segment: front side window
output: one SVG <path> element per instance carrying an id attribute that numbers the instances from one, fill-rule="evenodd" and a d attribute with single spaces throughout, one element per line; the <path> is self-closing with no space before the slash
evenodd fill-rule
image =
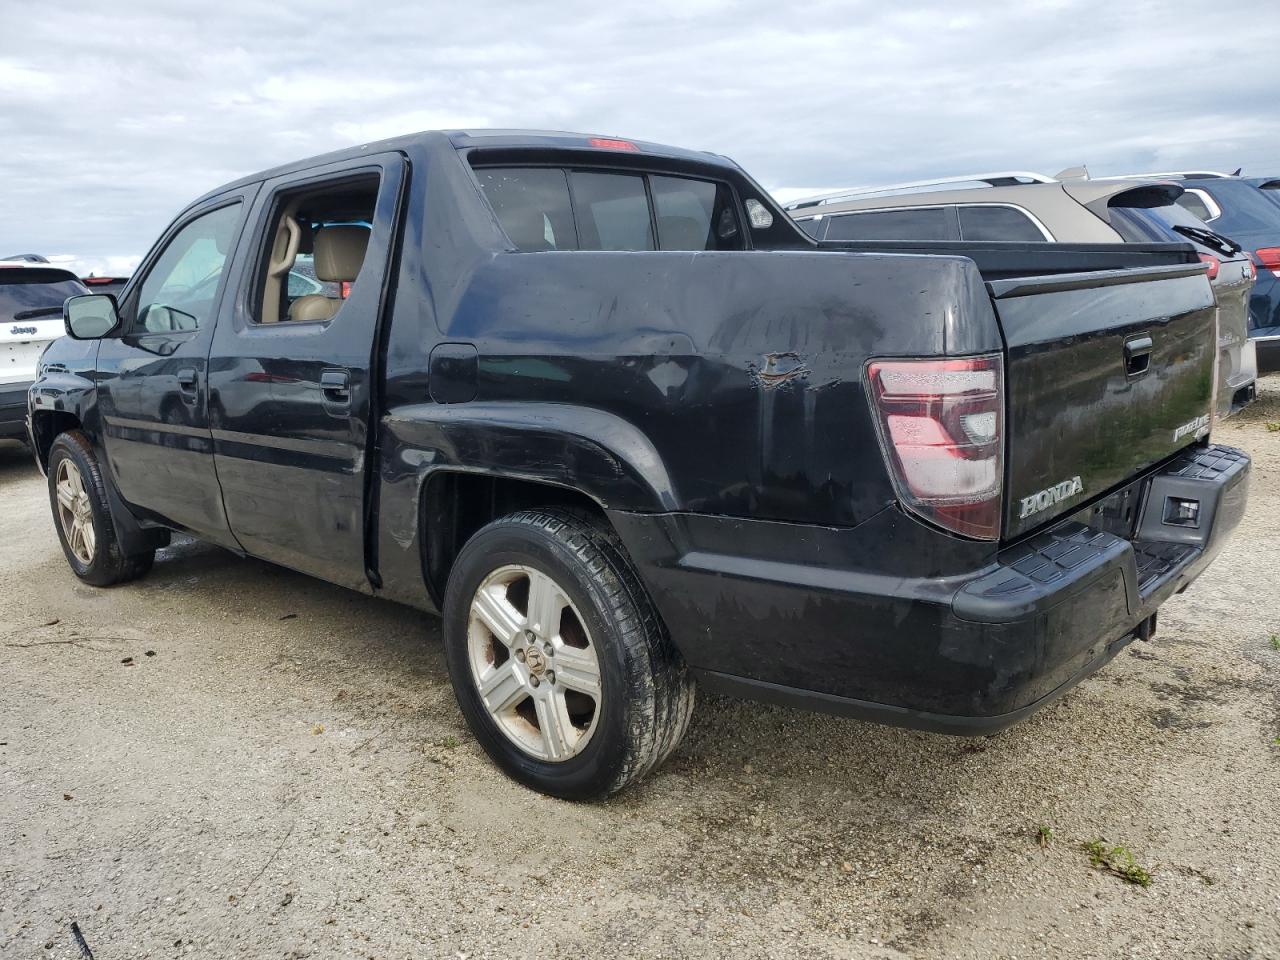
<path id="1" fill-rule="evenodd" d="M 969 206 L 961 205 L 958 209 L 962 239 L 969 241 L 1005 241 L 1044 242 L 1046 238 L 1042 232 L 1026 213 L 1014 208 L 1001 206 Z"/>
<path id="2" fill-rule="evenodd" d="M 509 240 L 521 251 L 575 250 L 737 250 L 745 247 L 733 193 L 726 184 L 689 177 L 552 168 L 478 168 L 475 176 Z"/>
<path id="3" fill-rule="evenodd" d="M 834 215 L 830 217 L 825 240 L 830 241 L 942 241 L 955 239 L 946 210 L 939 207 L 929 207 Z"/>
<path id="4" fill-rule="evenodd" d="M 139 332 L 170 332 L 195 330 L 211 320 L 220 279 L 235 238 L 240 216 L 240 204 L 235 203 L 210 212 L 194 219 L 179 230 L 150 269 L 140 288 L 135 327 Z"/>

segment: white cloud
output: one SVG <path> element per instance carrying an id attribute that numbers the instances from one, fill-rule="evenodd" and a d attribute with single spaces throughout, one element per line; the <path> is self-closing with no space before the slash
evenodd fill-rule
<path id="1" fill-rule="evenodd" d="M 82 263 L 107 265 L 140 256 L 178 208 L 220 182 L 290 160 L 415 129 L 476 126 L 548 127 L 633 137 L 729 154 L 769 188 L 790 188 L 787 199 L 820 190 L 1002 168 L 1054 170 L 1084 161 L 1097 174 L 1183 165 L 1280 173 L 1280 123 L 1262 93 L 1280 87 L 1280 20 L 1260 16 L 1205 30 L 1201 3 L 1094 0 L 933 2 L 822 2 L 786 9 L 769 0 L 665 0 L 631 5 L 569 0 L 554 5 L 489 2 L 431 5 L 399 0 L 356 8 L 337 0 L 263 4 L 234 0 L 192 10 L 153 0 L 105 9 L 85 0 L 67 0 L 27 17 L 6 17 L 0 35 L 0 194 L 0 250 L 67 250 Z M 92 38 L 67 53 L 68 37 Z"/>
<path id="2" fill-rule="evenodd" d="M 69 270 L 82 277 L 90 276 L 109 277 L 129 277 L 138 265 L 141 255 L 134 255 L 97 257 L 84 257 L 71 254 L 53 254 L 46 257 L 51 263 Z"/>

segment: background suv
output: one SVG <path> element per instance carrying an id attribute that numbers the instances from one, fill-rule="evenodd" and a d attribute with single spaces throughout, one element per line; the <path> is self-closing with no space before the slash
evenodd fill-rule
<path id="1" fill-rule="evenodd" d="M 999 241 L 1081 243 L 1191 243 L 1209 267 L 1220 311 L 1218 415 L 1223 418 L 1253 399 L 1258 366 L 1253 343 L 1249 339 L 1249 295 L 1257 270 L 1240 244 L 1220 235 L 1179 204 L 1185 186 L 1171 181 L 1123 179 L 1055 179 L 1026 171 L 971 175 L 850 192 L 795 201 L 785 208 L 813 238 L 828 241 L 912 241 L 916 242 Z"/>
<path id="2" fill-rule="evenodd" d="M 37 362 L 48 343 L 64 334 L 63 302 L 69 297 L 89 293 L 88 288 L 71 272 L 35 260 L 0 261 L 0 439 L 26 439 L 27 392 L 36 375 Z"/>
<path id="3" fill-rule="evenodd" d="M 1280 177 L 1244 177 L 1206 171 L 1179 171 L 1159 175 L 1180 183 L 1185 191 L 1177 201 L 1217 232 L 1226 235 L 1243 246 L 1257 266 L 1258 276 L 1250 301 L 1249 335 L 1257 344 L 1259 367 L 1265 371 L 1280 369 Z M 1130 175 L 1131 179 L 1152 175 Z"/>

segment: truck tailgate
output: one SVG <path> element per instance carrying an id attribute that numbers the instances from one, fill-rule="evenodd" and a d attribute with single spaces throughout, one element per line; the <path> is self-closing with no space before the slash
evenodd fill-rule
<path id="1" fill-rule="evenodd" d="M 1004 538 L 1017 538 L 1105 492 L 1205 435 L 1210 427 L 1216 345 L 1214 296 L 1202 265 L 1192 264 L 989 281 L 988 286 L 1006 344 L 1007 427 Z"/>

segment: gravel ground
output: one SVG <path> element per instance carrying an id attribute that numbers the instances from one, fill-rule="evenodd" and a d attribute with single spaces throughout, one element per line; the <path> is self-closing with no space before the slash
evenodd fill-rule
<path id="1" fill-rule="evenodd" d="M 52 526 L 43 481 L 20 448 L 0 446 L 0 588 L 9 599 L 0 618 L 0 957 L 79 957 L 73 921 L 98 959 L 188 955 L 270 957 L 1107 957 L 1280 957 L 1280 657 L 1276 567 L 1280 554 L 1280 377 L 1269 378 L 1259 402 L 1217 434 L 1255 457 L 1250 512 L 1228 548 L 1193 589 L 1165 605 L 1154 643 L 1137 643 L 1057 705 L 994 740 L 957 740 L 704 696 L 685 744 L 655 776 L 609 803 L 585 807 L 539 797 L 509 782 L 490 765 L 465 728 L 449 690 L 435 619 L 194 542 L 175 543 L 143 582 L 107 591 L 78 584 L 63 561 Z M 1082 844 L 1098 837 L 1125 847 L 1154 878 L 1146 889 L 1092 866 Z"/>

